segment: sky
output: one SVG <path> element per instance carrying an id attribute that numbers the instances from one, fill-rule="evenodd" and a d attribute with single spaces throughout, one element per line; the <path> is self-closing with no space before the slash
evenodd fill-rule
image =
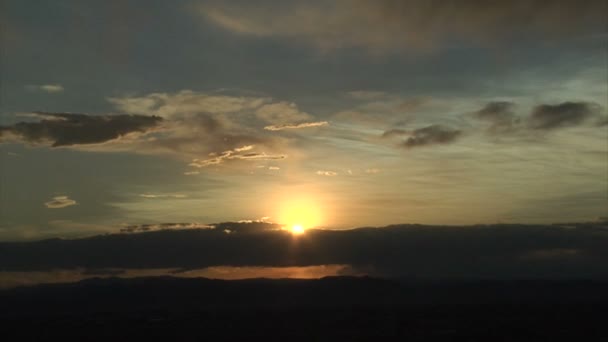
<path id="1" fill-rule="evenodd" d="M 573 222 L 595 222 L 608 217 L 608 25 L 606 1 L 396 1 L 392 0 L 280 1 L 53 1 L 7 0 L 0 11 L 2 28 L 0 74 L 0 241 L 30 241 L 51 238 L 81 238 L 140 229 L 201 228 L 223 222 L 278 223 L 288 227 L 339 229 L 407 223 L 435 225 L 547 224 Z M 551 246 L 549 254 L 574 255 L 578 247 Z M 338 257 L 321 260 L 323 264 L 351 264 L 351 259 Z M 155 268 L 180 266 L 156 263 Z"/>

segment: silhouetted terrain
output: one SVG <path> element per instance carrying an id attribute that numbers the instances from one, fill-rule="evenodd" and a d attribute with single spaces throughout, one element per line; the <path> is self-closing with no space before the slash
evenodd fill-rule
<path id="1" fill-rule="evenodd" d="M 387 280 L 370 278 L 330 277 L 317 280 L 279 280 L 257 279 L 234 281 L 157 277 L 129 279 L 91 279 L 76 283 L 17 288 L 0 292 L 1 316 L 4 334 L 15 333 L 22 338 L 76 338 L 84 340 L 99 340 L 154 337 L 165 337 L 174 340 L 204 340 L 243 339 L 254 335 L 268 340 L 337 340 L 376 339 L 380 337 L 406 337 L 411 341 L 608 341 L 608 329 L 604 327 L 605 314 L 608 310 L 608 280 L 461 280 Z"/>

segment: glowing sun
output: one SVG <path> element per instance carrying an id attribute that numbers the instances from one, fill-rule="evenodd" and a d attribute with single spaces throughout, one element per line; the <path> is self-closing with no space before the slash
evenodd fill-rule
<path id="1" fill-rule="evenodd" d="M 309 197 L 300 196 L 299 198 L 290 198 L 283 200 L 279 206 L 277 214 L 278 222 L 284 225 L 285 229 L 295 235 L 299 235 L 305 233 L 307 229 L 318 227 L 323 221 L 323 216 L 321 211 L 321 207 L 318 202 Z"/>
<path id="2" fill-rule="evenodd" d="M 304 227 L 302 225 L 296 224 L 291 227 L 291 232 L 296 235 L 299 235 L 304 233 L 305 231 Z"/>

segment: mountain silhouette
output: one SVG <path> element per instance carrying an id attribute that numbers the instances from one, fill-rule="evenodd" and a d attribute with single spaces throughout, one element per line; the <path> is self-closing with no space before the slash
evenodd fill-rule
<path id="1" fill-rule="evenodd" d="M 41 285 L 0 291 L 1 319 L 8 333 L 18 333 L 21 337 L 41 339 L 58 337 L 91 340 L 103 340 L 129 337 L 140 338 L 165 337 L 174 340 L 198 340 L 202 339 L 239 340 L 250 337 L 268 339 L 313 340 L 368 339 L 399 337 L 414 341 L 471 340 L 491 340 L 499 336 L 503 342 L 524 340 L 545 341 L 578 340 L 584 336 L 586 340 L 605 340 L 608 335 L 602 328 L 603 313 L 608 309 L 608 280 L 452 280 L 382 279 L 367 277 L 328 277 L 314 280 L 292 279 L 269 279 L 221 280 L 197 278 L 147 277 L 130 279 L 114 278 L 93 278 L 74 283 Z"/>

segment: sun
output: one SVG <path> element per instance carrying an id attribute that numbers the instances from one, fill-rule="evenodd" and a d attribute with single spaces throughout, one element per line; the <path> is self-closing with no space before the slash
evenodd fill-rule
<path id="1" fill-rule="evenodd" d="M 299 235 L 303 234 L 309 229 L 317 227 L 323 223 L 324 217 L 321 208 L 323 207 L 318 200 L 311 196 L 305 196 L 304 194 L 300 194 L 296 197 L 287 197 L 280 201 L 280 205 L 276 209 L 277 214 L 276 217 L 278 222 L 284 225 L 285 229 L 295 235 Z"/>
<path id="2" fill-rule="evenodd" d="M 301 225 L 297 224 L 291 227 L 291 232 L 295 235 L 299 235 L 304 233 L 305 232 L 305 228 Z"/>

